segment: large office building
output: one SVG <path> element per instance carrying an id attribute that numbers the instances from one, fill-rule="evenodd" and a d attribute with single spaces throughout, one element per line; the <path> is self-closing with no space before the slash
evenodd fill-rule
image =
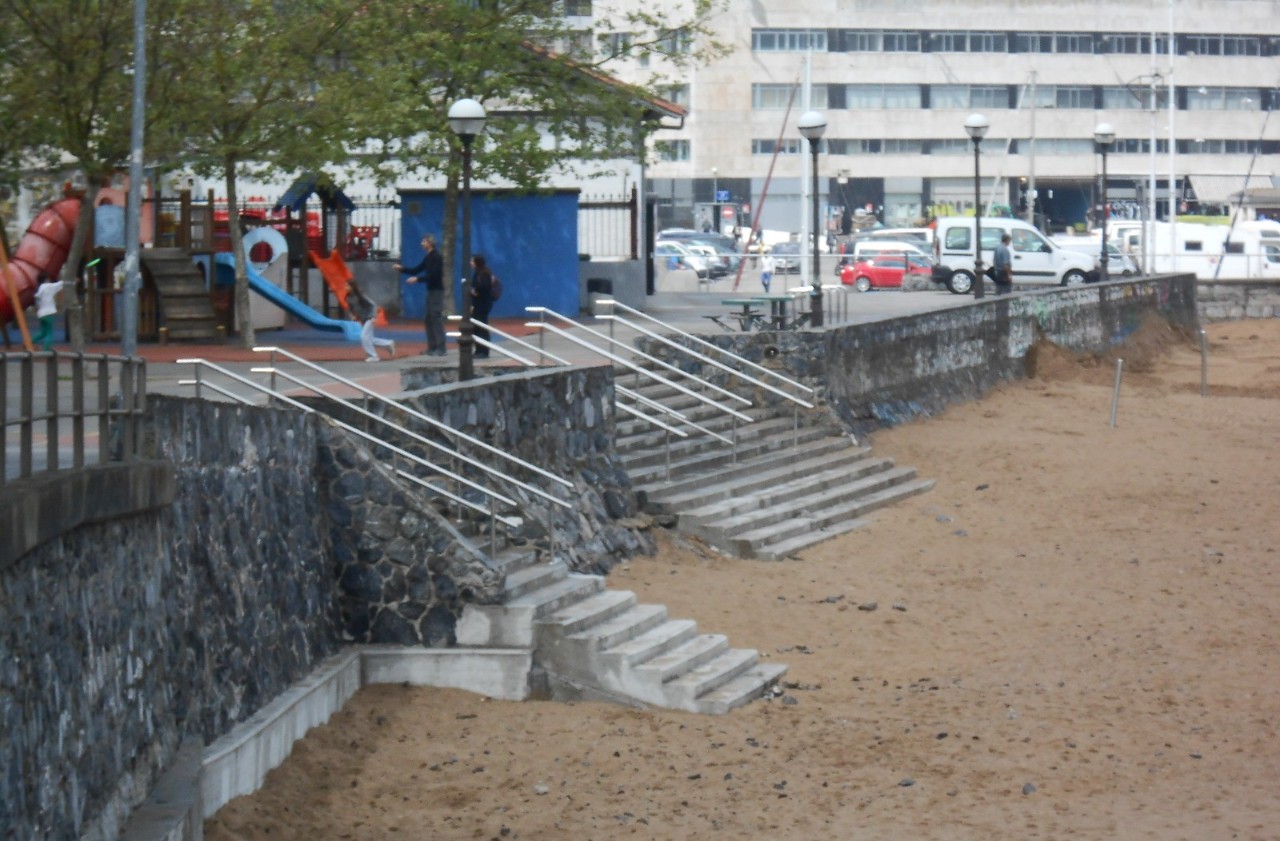
<path id="1" fill-rule="evenodd" d="M 647 174 L 650 195 L 660 202 L 659 224 L 734 224 L 758 217 L 762 228 L 799 232 L 808 218 L 811 150 L 796 126 L 804 111 L 820 111 L 827 123 L 817 158 L 819 204 L 828 228 L 871 213 L 886 225 L 906 225 L 928 216 L 973 210 L 976 168 L 981 204 L 1023 215 L 1033 196 L 1039 222 L 1057 227 L 1092 222 L 1100 204 L 1103 160 L 1093 137 L 1100 122 L 1112 125 L 1115 137 L 1106 157 L 1108 198 L 1114 218 L 1142 218 L 1154 193 L 1157 214 L 1224 211 L 1241 189 L 1280 186 L 1280 120 L 1269 119 L 1280 103 L 1280 2 L 1267 0 L 739 0 L 712 20 L 717 39 L 733 47 L 731 54 L 684 74 L 666 93 L 690 111 L 682 126 L 657 133 Z M 990 123 L 976 164 L 965 122 L 976 112 Z"/>

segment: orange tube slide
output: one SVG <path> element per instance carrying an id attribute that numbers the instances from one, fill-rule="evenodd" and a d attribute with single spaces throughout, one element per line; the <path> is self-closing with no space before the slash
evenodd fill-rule
<path id="1" fill-rule="evenodd" d="M 28 228 L 9 262 L 8 269 L 10 283 L 0 283 L 0 326 L 14 319 L 15 306 L 9 295 L 9 288 L 16 290 L 19 309 L 30 306 L 33 301 L 38 275 L 42 271 L 52 278 L 56 278 L 66 259 L 73 237 L 80 207 L 80 199 L 66 198 L 49 205 L 40 212 Z"/>

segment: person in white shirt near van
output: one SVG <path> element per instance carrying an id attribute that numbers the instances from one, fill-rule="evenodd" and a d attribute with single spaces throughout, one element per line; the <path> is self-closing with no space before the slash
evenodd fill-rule
<path id="1" fill-rule="evenodd" d="M 771 281 L 774 273 L 775 265 L 774 259 L 770 254 L 766 253 L 761 257 L 761 280 L 765 293 L 769 295 Z"/>

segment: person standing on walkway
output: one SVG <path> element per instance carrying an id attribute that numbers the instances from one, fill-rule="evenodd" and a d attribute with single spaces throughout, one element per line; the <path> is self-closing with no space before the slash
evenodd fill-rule
<path id="1" fill-rule="evenodd" d="M 1012 240 L 1011 235 L 1006 233 L 1002 238 L 1000 244 L 994 249 L 993 266 L 994 281 L 997 295 L 1009 294 L 1012 290 L 1012 255 L 1009 247 Z"/>
<path id="2" fill-rule="evenodd" d="M 42 350 L 47 352 L 52 350 L 54 334 L 54 323 L 57 313 L 57 306 L 56 295 L 62 290 L 64 282 L 51 280 L 45 272 L 39 272 L 37 281 L 38 285 L 34 295 L 36 307 L 36 314 L 40 324 L 39 332 L 33 340 L 40 345 Z"/>
<path id="3" fill-rule="evenodd" d="M 375 323 L 377 316 L 377 306 L 365 296 L 355 280 L 350 280 L 348 284 L 346 305 L 353 319 L 362 323 L 360 338 L 362 348 L 366 354 L 365 362 L 379 362 L 380 358 L 376 348 L 385 347 L 389 349 L 390 359 L 395 357 L 395 345 L 394 341 L 374 336 Z"/>
<path id="4" fill-rule="evenodd" d="M 473 274 L 471 283 L 472 311 L 471 316 L 473 335 L 488 341 L 491 336 L 486 326 L 495 300 L 493 275 L 484 256 L 476 253 L 471 259 Z M 477 345 L 473 355 L 478 358 L 488 358 L 490 355 L 489 348 Z"/>
<path id="5" fill-rule="evenodd" d="M 426 300 L 424 322 L 427 344 L 426 354 L 430 355 L 445 356 L 447 352 L 446 338 L 444 327 L 444 309 L 443 260 L 437 248 L 434 235 L 428 234 L 421 239 L 424 256 L 422 261 L 410 268 L 395 263 L 396 270 L 412 275 L 405 281 L 412 285 L 420 280 L 426 284 Z"/>
<path id="6" fill-rule="evenodd" d="M 765 253 L 761 258 L 760 264 L 761 272 L 760 279 L 766 294 L 769 294 L 775 267 L 775 261 L 769 253 Z"/>

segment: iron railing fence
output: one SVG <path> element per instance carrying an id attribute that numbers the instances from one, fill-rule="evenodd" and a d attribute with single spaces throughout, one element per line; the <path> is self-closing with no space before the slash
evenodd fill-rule
<path id="1" fill-rule="evenodd" d="M 146 364 L 144 359 L 103 355 L 47 352 L 25 353 L 0 353 L 0 394 L 4 394 L 3 421 L 0 425 L 0 449 L 4 454 L 0 484 L 59 469 L 81 469 L 87 465 L 136 459 L 139 451 L 140 417 L 146 410 Z"/>

